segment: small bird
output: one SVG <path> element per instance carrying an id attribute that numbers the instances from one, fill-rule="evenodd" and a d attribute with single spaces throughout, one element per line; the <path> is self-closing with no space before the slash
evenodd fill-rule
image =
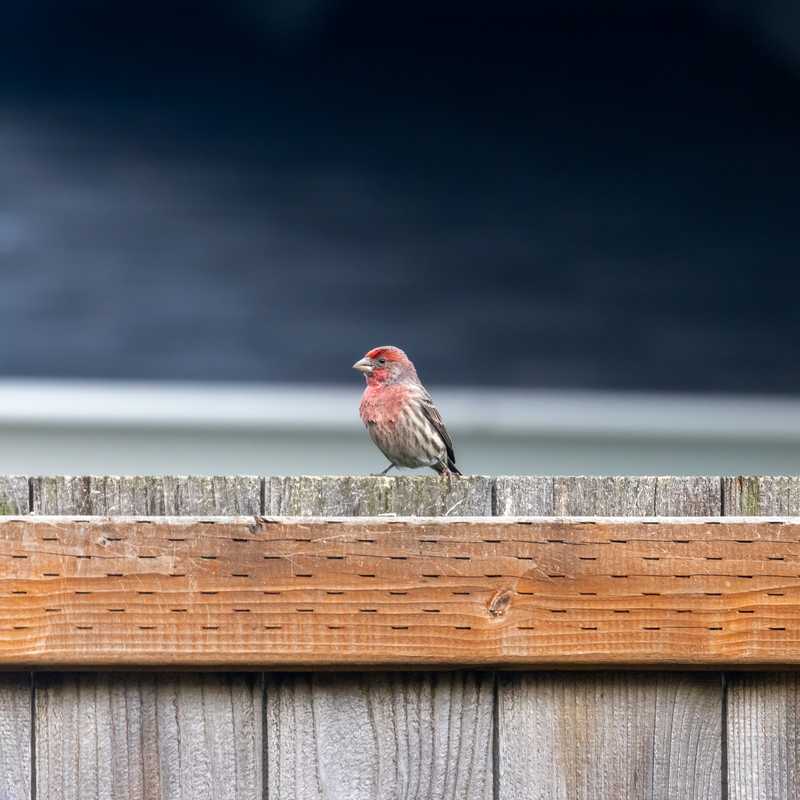
<path id="1" fill-rule="evenodd" d="M 455 463 L 453 445 L 440 414 L 418 376 L 414 365 L 402 350 L 393 346 L 380 346 L 369 351 L 352 367 L 365 375 L 367 385 L 360 404 L 360 415 L 372 440 L 390 461 L 389 466 L 379 474 L 384 475 L 394 467 L 429 467 L 444 475 L 462 475 Z"/>

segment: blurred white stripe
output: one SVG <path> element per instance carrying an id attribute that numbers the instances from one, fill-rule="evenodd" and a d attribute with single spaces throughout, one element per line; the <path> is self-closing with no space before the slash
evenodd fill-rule
<path id="1" fill-rule="evenodd" d="M 151 428 L 280 431 L 317 430 L 346 433 L 360 428 L 357 411 L 362 386 L 355 374 L 352 387 L 330 386 L 206 384 L 176 384 L 132 382 L 29 380 L 0 380 L 0 427 L 116 428 L 133 429 Z M 569 391 L 459 388 L 433 389 L 433 394 L 449 427 L 462 435 L 470 433 L 496 434 L 665 437 L 792 442 L 800 441 L 800 400 L 760 397 L 704 396 Z"/>

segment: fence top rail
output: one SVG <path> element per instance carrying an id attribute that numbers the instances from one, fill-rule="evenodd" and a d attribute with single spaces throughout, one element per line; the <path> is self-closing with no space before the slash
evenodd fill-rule
<path id="1" fill-rule="evenodd" d="M 800 518 L 465 517 L 461 518 L 200 516 L 40 516 L 33 514 L 0 520 L 0 666 L 56 669 L 133 667 L 271 669 L 494 666 L 505 667 L 709 667 L 800 666 Z"/>

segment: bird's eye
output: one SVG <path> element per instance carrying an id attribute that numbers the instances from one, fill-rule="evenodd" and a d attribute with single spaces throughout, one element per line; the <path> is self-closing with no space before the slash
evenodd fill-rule
<path id="1" fill-rule="evenodd" d="M 384 365 L 386 362 L 386 358 L 384 357 L 382 357 L 378 359 L 378 363 L 382 365 Z"/>

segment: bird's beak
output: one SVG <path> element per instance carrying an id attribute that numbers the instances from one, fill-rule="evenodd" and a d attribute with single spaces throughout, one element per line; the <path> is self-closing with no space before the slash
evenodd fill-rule
<path id="1" fill-rule="evenodd" d="M 365 357 L 357 361 L 352 368 L 365 374 L 370 374 L 374 368 L 370 360 Z"/>

